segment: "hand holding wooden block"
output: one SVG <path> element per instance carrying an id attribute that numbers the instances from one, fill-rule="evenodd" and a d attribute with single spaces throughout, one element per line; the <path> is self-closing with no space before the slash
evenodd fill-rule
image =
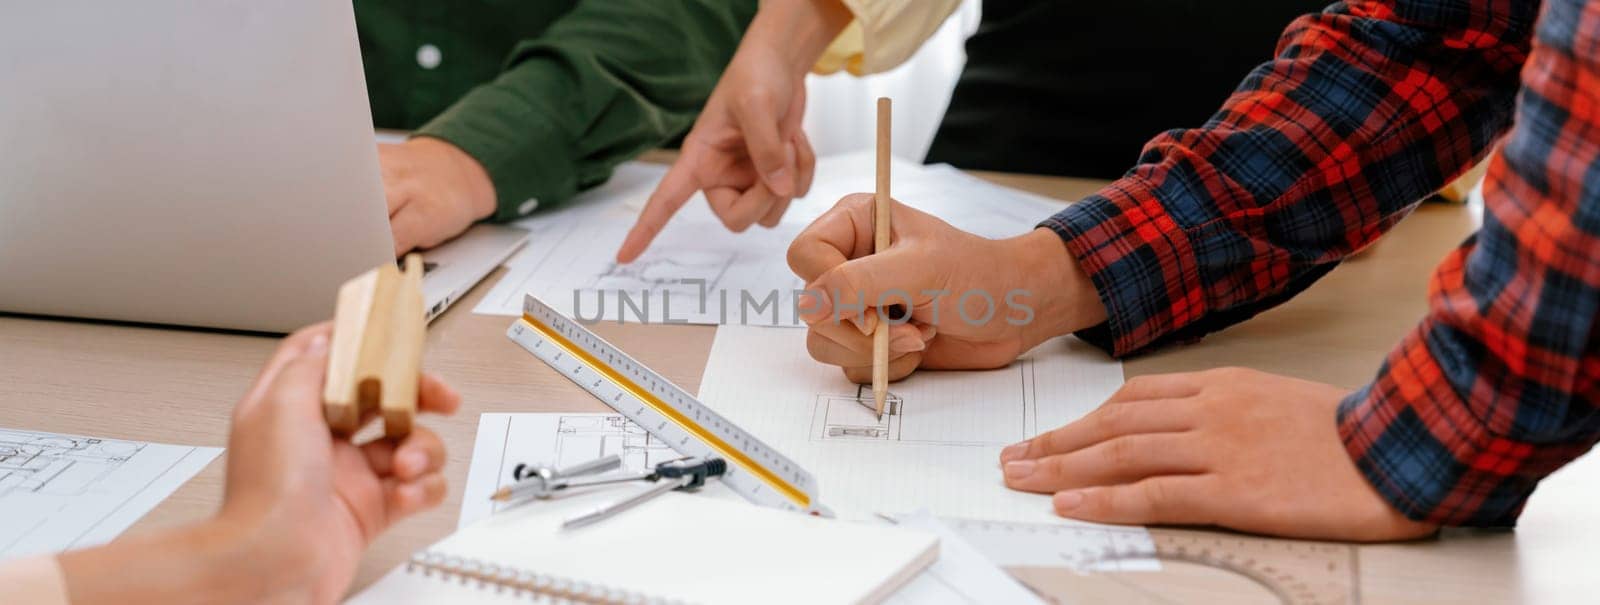
<path id="1" fill-rule="evenodd" d="M 423 269 L 420 255 L 410 254 L 405 259 L 405 273 L 400 272 L 394 264 L 385 264 L 346 282 L 339 290 L 324 395 L 325 418 L 334 430 L 347 434 L 355 432 L 366 414 L 379 411 L 383 417 L 386 437 L 397 438 L 409 433 L 416 410 L 425 325 L 421 287 Z"/>

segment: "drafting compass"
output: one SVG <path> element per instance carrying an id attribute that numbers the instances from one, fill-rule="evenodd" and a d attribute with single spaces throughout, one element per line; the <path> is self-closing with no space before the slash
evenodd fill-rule
<path id="1" fill-rule="evenodd" d="M 727 419 L 655 371 L 632 358 L 591 331 L 530 295 L 525 297 L 523 316 L 514 322 L 507 331 L 508 338 L 683 456 L 704 461 L 720 460 L 724 469 L 717 480 L 745 499 L 759 505 L 814 514 L 829 514 L 818 498 L 818 483 L 811 473 L 767 443 Z"/>
<path id="2" fill-rule="evenodd" d="M 659 463 L 650 472 L 601 474 L 620 468 L 622 460 L 619 455 L 613 454 L 564 469 L 555 469 L 549 466 L 518 464 L 513 471 L 514 484 L 499 489 L 490 498 L 496 501 L 531 498 L 546 499 L 570 489 L 643 481 L 652 483 L 651 487 L 620 500 L 566 521 L 562 529 L 572 529 L 600 521 L 632 508 L 668 491 L 698 489 L 709 480 L 723 476 L 728 468 L 726 462 L 719 458 L 684 457 Z"/>

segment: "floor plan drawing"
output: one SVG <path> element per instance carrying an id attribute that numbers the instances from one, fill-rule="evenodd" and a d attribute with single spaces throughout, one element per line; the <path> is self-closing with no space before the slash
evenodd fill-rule
<path id="1" fill-rule="evenodd" d="M 22 432 L 0 429 L 0 498 L 14 491 L 66 496 L 82 495 L 99 480 L 118 469 L 121 465 L 144 448 L 144 443 Z"/>
<path id="2" fill-rule="evenodd" d="M 889 393 L 882 418 L 876 415 L 870 387 L 860 384 L 851 394 L 818 394 L 811 423 L 813 440 L 876 440 L 950 446 L 1003 446 L 1023 440 L 1036 433 L 1036 361 L 1024 359 L 992 374 L 967 374 L 963 381 L 981 381 L 981 384 L 954 385 L 936 378 L 902 383 Z M 980 400 L 983 414 L 975 415 L 961 413 Z"/>
<path id="3" fill-rule="evenodd" d="M 564 468 L 612 454 L 621 455 L 624 469 L 639 471 L 652 468 L 661 462 L 679 457 L 673 450 L 621 415 L 560 415 L 555 437 L 555 452 L 551 462 L 558 468 Z"/>
<path id="4" fill-rule="evenodd" d="M 122 532 L 213 460 L 222 450 L 218 448 L 194 447 L 0 428 L 0 519 L 0 560 L 104 543 Z"/>
<path id="5" fill-rule="evenodd" d="M 727 419 L 816 474 L 821 502 L 844 518 L 866 518 L 879 513 L 905 513 L 926 507 L 937 516 L 1032 522 L 1063 522 L 1053 513 L 1049 496 L 1006 489 L 998 456 L 1003 448 L 1075 420 L 1102 403 L 1122 382 L 1121 364 L 1072 336 L 1048 341 L 1002 368 L 974 371 L 918 371 L 889 385 L 888 412 L 880 419 L 872 407 L 870 387 L 854 385 L 839 369 L 811 359 L 803 331 L 729 325 L 718 327 L 697 398 Z"/>

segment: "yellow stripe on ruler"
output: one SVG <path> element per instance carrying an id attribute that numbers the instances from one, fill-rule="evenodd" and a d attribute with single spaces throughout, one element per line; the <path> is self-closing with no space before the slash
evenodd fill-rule
<path id="1" fill-rule="evenodd" d="M 810 507 L 810 498 L 807 494 L 741 451 L 735 448 L 713 433 L 686 416 L 608 365 L 604 363 L 531 315 L 524 314 L 522 320 L 547 339 L 568 353 L 581 360 L 592 369 L 708 445 L 720 455 L 761 479 L 804 510 Z"/>

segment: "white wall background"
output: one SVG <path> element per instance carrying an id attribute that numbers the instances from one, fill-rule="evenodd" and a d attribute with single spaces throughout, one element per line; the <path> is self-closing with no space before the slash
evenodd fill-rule
<path id="1" fill-rule="evenodd" d="M 873 148 L 875 139 L 875 98 L 888 95 L 894 102 L 892 145 L 894 155 L 921 164 L 949 102 L 953 88 L 965 62 L 964 41 L 978 28 L 981 0 L 965 0 L 961 6 L 909 61 L 892 71 L 859 78 L 843 72 L 827 76 L 809 75 L 807 81 L 807 103 L 804 126 L 818 156 Z"/>

